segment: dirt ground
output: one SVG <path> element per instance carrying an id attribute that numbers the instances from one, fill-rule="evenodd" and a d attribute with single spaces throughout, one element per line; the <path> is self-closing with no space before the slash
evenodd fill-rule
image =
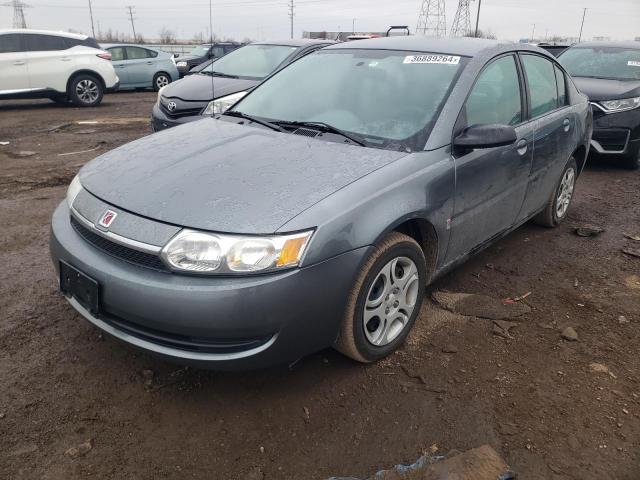
<path id="1" fill-rule="evenodd" d="M 462 451 L 489 443 L 523 479 L 640 479 L 640 258 L 622 254 L 622 247 L 640 248 L 640 243 L 622 234 L 640 235 L 640 172 L 629 172 L 604 164 L 590 165 L 581 176 L 568 221 L 553 231 L 527 224 L 431 286 L 413 335 L 401 351 L 379 364 L 363 367 L 328 349 L 303 359 L 292 366 L 247 373 L 221 373 L 182 368 L 156 359 L 105 336 L 77 315 L 58 293 L 48 250 L 49 220 L 55 206 L 64 198 L 66 185 L 84 163 L 103 152 L 151 132 L 146 121 L 156 94 L 141 92 L 106 95 L 103 105 L 95 109 L 64 108 L 47 101 L 0 102 L 0 140 L 11 143 L 0 147 L 0 433 L 0 479 L 69 479 L 90 477 L 104 479 L 209 478 L 232 479 L 324 479 L 333 475 L 365 477 L 397 463 L 411 463 L 424 452 Z M 532 293 L 522 300 L 532 311 L 515 319 L 508 338 L 494 334 L 491 320 L 457 315 L 438 308 L 430 299 L 435 291 L 478 293 L 501 299 Z M 591 239 L 575 236 L 573 226 L 596 223 L 607 231 Z M 577 341 L 564 341 L 559 332 L 569 325 L 580 335 Z M 68 122 L 128 118 L 130 123 L 72 124 Z M 64 452 L 80 445 L 76 458 Z"/>

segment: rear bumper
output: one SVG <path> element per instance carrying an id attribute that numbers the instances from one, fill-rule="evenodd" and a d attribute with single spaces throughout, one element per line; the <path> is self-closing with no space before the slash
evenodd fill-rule
<path id="1" fill-rule="evenodd" d="M 241 277 L 212 277 L 179 275 L 144 268 L 113 257 L 85 241 L 70 224 L 68 206 L 64 202 L 54 211 L 50 241 L 50 250 L 55 269 L 59 269 L 60 261 L 64 261 L 99 282 L 100 312 L 96 317 L 73 299 L 69 300 L 72 306 L 95 326 L 123 341 L 148 352 L 179 363 L 217 369 L 253 369 L 288 362 L 332 345 L 336 338 L 350 288 L 357 272 L 368 251 L 368 247 L 357 249 L 317 264 L 276 274 Z"/>
<path id="2" fill-rule="evenodd" d="M 108 93 L 112 93 L 118 91 L 120 86 L 120 80 L 118 79 L 114 85 L 110 87 L 106 88 L 105 87 L 105 92 Z"/>

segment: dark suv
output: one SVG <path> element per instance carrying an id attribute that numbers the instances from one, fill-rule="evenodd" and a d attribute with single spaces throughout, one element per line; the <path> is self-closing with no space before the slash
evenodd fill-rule
<path id="1" fill-rule="evenodd" d="M 179 56 L 176 60 L 176 64 L 180 77 L 182 77 L 189 73 L 190 69 L 210 59 L 219 58 L 234 50 L 241 47 L 243 44 L 232 42 L 217 42 L 219 43 L 199 45 L 194 47 L 189 54 Z"/>
<path id="2" fill-rule="evenodd" d="M 594 125 L 591 143 L 591 153 L 615 161 L 630 169 L 639 169 L 640 139 L 640 42 L 588 42 L 578 44 L 566 50 L 558 58 L 571 75 L 580 91 L 588 96 L 593 108 Z"/>

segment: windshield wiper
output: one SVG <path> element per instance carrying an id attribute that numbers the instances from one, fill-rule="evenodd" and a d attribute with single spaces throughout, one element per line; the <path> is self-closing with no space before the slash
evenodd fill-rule
<path id="1" fill-rule="evenodd" d="M 226 78 L 230 78 L 237 79 L 239 78 L 239 76 L 215 71 L 212 71 L 208 72 L 215 76 Z"/>
<path id="2" fill-rule="evenodd" d="M 278 124 L 259 119 L 250 115 L 244 113 L 240 111 L 232 110 L 227 110 L 223 115 L 240 118 L 247 120 L 251 122 L 259 124 L 279 132 L 283 132 L 283 130 Z"/>
<path id="3" fill-rule="evenodd" d="M 347 139 L 351 142 L 362 146 L 366 146 L 366 142 L 361 138 L 353 134 L 344 131 L 334 126 L 324 122 L 316 121 L 274 121 L 275 124 L 283 126 L 300 127 L 307 127 L 318 130 L 325 133 L 332 133 L 337 134 Z"/>

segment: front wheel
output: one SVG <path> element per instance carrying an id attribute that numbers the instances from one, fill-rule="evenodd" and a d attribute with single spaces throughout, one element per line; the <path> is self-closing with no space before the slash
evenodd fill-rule
<path id="1" fill-rule="evenodd" d="M 427 275 L 425 259 L 422 249 L 414 239 L 401 233 L 392 232 L 383 239 L 370 255 L 360 271 L 348 298 L 347 307 L 335 348 L 350 358 L 365 363 L 369 363 L 382 359 L 394 351 L 403 343 L 411 329 L 419 313 L 423 298 Z"/>
<path id="2" fill-rule="evenodd" d="M 163 87 L 171 83 L 171 79 L 168 74 L 167 74 L 163 72 L 159 72 L 154 76 L 153 81 L 153 87 L 154 91 L 158 91 Z"/>
<path id="3" fill-rule="evenodd" d="M 548 227 L 555 227 L 566 218 L 573 196 L 578 171 L 576 162 L 574 157 L 571 157 L 567 163 L 556 188 L 553 192 L 545 209 L 536 216 L 534 220 L 537 224 Z"/>
<path id="4" fill-rule="evenodd" d="M 72 103 L 81 107 L 91 107 L 99 105 L 101 103 L 103 96 L 103 88 L 101 82 L 94 76 L 86 74 L 82 74 L 77 76 L 70 82 L 68 95 Z"/>

